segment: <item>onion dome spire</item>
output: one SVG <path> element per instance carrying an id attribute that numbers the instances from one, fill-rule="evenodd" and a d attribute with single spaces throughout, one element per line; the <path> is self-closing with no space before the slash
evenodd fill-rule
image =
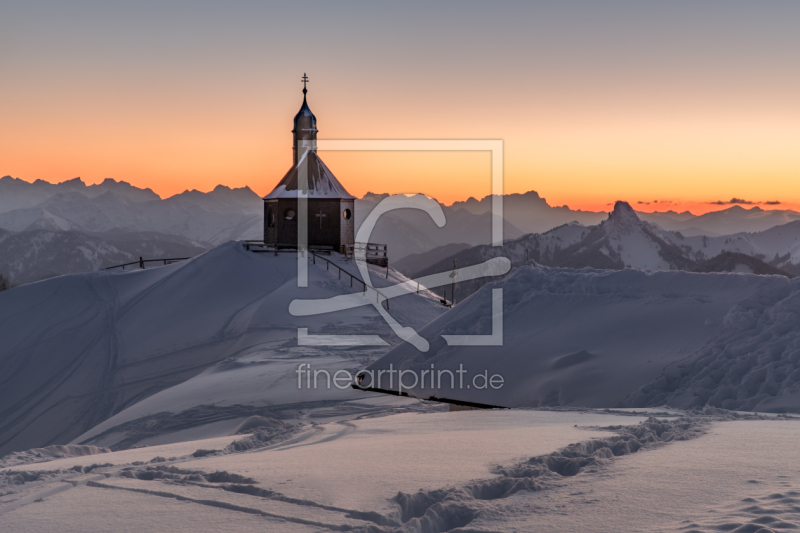
<path id="1" fill-rule="evenodd" d="M 304 97 L 302 106 L 294 118 L 294 128 L 292 131 L 294 135 L 293 152 L 294 166 L 297 166 L 306 151 L 316 151 L 316 136 L 318 131 L 316 127 L 316 118 L 309 108 L 307 101 L 307 84 L 309 80 L 305 72 L 302 80 L 304 85 L 303 90 Z"/>

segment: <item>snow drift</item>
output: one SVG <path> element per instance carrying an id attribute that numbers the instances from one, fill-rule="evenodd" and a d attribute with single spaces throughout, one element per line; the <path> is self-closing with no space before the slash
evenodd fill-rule
<path id="1" fill-rule="evenodd" d="M 800 282 L 779 276 L 669 272 L 575 270 L 528 265 L 515 270 L 507 279 L 486 286 L 420 332 L 432 342 L 427 354 L 402 344 L 369 367 L 373 372 L 393 368 L 413 370 L 420 376 L 423 370 L 465 370 L 463 384 L 454 383 L 445 372 L 443 382 L 412 387 L 410 393 L 424 399 L 432 396 L 502 406 L 585 406 L 589 407 L 640 406 L 668 404 L 677 407 L 714 406 L 733 409 L 775 411 L 800 411 Z M 440 335 L 491 334 L 491 290 L 503 288 L 504 329 L 502 346 L 448 346 Z M 491 388 L 478 374 L 502 375 L 503 387 Z M 406 384 L 414 384 L 409 375 Z"/>

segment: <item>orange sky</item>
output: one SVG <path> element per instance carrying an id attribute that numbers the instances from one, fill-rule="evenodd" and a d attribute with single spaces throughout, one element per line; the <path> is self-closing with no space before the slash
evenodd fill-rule
<path id="1" fill-rule="evenodd" d="M 483 128 L 465 123 L 449 129 L 430 125 L 421 136 L 413 119 L 401 111 L 383 113 L 380 129 L 370 125 L 354 106 L 337 109 L 335 98 L 317 94 L 323 89 L 310 92 L 310 104 L 317 116 L 321 138 L 504 138 L 505 147 L 505 193 L 538 192 L 552 205 L 569 205 L 572 209 L 605 210 L 617 199 L 627 200 L 640 211 L 689 210 L 696 214 L 725 207 L 707 202 L 739 198 L 754 202 L 781 201 L 780 205 L 754 204 L 764 208 L 798 208 L 800 161 L 794 151 L 800 131 L 785 131 L 778 120 L 747 121 L 727 125 L 712 121 L 674 121 L 639 126 L 621 121 L 573 124 L 543 117 L 529 128 L 491 124 L 485 137 Z M 266 194 L 289 168 L 291 157 L 291 119 L 299 104 L 297 85 L 288 83 L 280 104 L 263 102 L 253 110 L 244 102 L 232 109 L 202 114 L 202 104 L 171 107 L 168 121 L 156 111 L 103 109 L 91 117 L 66 114 L 52 121 L 58 109 L 24 110 L 12 135 L 1 134 L 4 151 L 1 172 L 30 181 L 37 179 L 56 182 L 79 176 L 87 183 L 98 183 L 109 177 L 152 189 L 164 198 L 190 188 L 206 191 L 221 183 L 233 187 L 249 186 L 259 194 Z M 370 191 L 396 193 L 423 192 L 447 203 L 490 194 L 490 157 L 488 152 L 328 152 L 321 155 L 351 193 L 360 196 Z"/>
<path id="2" fill-rule="evenodd" d="M 58 3 L 38 12 L 14 5 L 0 21 L 0 60 L 5 72 L 0 103 L 0 175 L 57 182 L 79 176 L 89 184 L 109 177 L 152 189 L 164 197 L 189 189 L 208 191 L 218 184 L 249 187 L 265 195 L 287 170 L 291 160 L 291 121 L 302 100 L 300 75 L 309 72 L 309 102 L 318 119 L 321 139 L 502 139 L 505 144 L 505 193 L 536 190 L 552 205 L 569 205 L 572 209 L 608 210 L 611 202 L 623 198 L 640 210 L 690 209 L 694 214 L 726 207 L 707 203 L 736 197 L 752 202 L 781 201 L 777 208 L 800 207 L 800 75 L 794 66 L 800 8 L 767 14 L 747 5 L 711 2 L 689 10 L 622 2 L 613 10 L 535 7 L 511 2 L 500 8 L 476 4 L 456 12 L 440 7 L 428 9 L 423 19 L 415 9 L 381 5 L 350 12 L 320 2 L 310 11 L 245 2 L 232 10 L 204 6 L 188 12 L 155 4 L 66 9 Z M 423 192 L 446 203 L 490 194 L 489 157 L 487 153 L 352 153 L 320 154 L 352 194 Z M 297 37 L 285 22 L 299 17 L 309 26 L 298 46 L 287 46 Z"/>

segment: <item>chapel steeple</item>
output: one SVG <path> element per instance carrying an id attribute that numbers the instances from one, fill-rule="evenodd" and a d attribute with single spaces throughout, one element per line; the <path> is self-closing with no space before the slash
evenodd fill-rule
<path id="1" fill-rule="evenodd" d="M 304 99 L 301 107 L 294 119 L 293 140 L 294 164 L 269 194 L 264 197 L 264 242 L 277 247 L 288 248 L 298 247 L 298 219 L 301 215 L 300 200 L 306 201 L 306 217 L 307 245 L 313 248 L 339 251 L 343 253 L 354 244 L 355 220 L 354 216 L 355 200 L 338 180 L 317 154 L 317 135 L 316 120 L 307 103 L 307 87 L 308 77 L 304 74 L 302 79 Z"/>
<path id="2" fill-rule="evenodd" d="M 302 80 L 304 85 L 303 89 L 304 99 L 300 109 L 294 118 L 293 139 L 293 165 L 296 167 L 306 151 L 316 151 L 317 130 L 316 125 L 316 118 L 309 108 L 307 101 L 307 82 L 309 81 L 305 72 Z"/>

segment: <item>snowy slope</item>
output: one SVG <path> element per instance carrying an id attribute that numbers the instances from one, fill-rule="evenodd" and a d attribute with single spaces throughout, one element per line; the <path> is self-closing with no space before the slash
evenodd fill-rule
<path id="1" fill-rule="evenodd" d="M 332 332 L 381 334 L 391 344 L 389 329 L 371 305 L 312 317 L 293 317 L 288 312 L 289 303 L 297 298 L 324 298 L 357 290 L 320 265 L 310 265 L 309 288 L 297 288 L 296 276 L 297 258 L 291 254 L 272 255 L 245 251 L 241 243 L 229 243 L 185 262 L 143 271 L 105 271 L 63 276 L 0 293 L 0 452 L 66 443 L 120 411 L 154 394 L 184 382 L 222 361 L 252 378 L 255 394 L 244 400 L 264 406 L 258 387 L 272 379 L 288 390 L 293 386 L 298 358 L 314 356 L 314 351 L 296 350 L 297 327 L 308 327 L 310 334 Z M 413 294 L 392 300 L 392 315 L 405 325 L 419 328 L 444 310 L 432 297 Z M 346 349 L 338 351 L 352 371 L 376 358 L 375 350 Z M 281 374 L 272 376 L 264 362 L 283 355 Z M 170 410 L 169 403 L 154 406 L 155 411 Z M 296 393 L 291 401 L 304 402 L 302 393 Z M 203 388 L 201 398 L 206 399 L 211 390 Z M 352 263 L 348 270 L 358 273 Z"/>
<path id="2" fill-rule="evenodd" d="M 491 289 L 504 289 L 503 346 L 448 346 L 440 336 L 426 354 L 404 345 L 394 349 L 371 367 L 376 370 L 393 367 L 420 370 L 430 368 L 456 370 L 461 363 L 470 377 L 485 371 L 503 376 L 506 384 L 500 389 L 451 388 L 447 375 L 441 387 L 417 387 L 413 392 L 420 397 L 438 396 L 500 406 L 572 405 L 577 406 L 613 407 L 625 401 L 627 405 L 659 405 L 665 402 L 681 407 L 709 404 L 728 408 L 759 409 L 787 408 L 800 411 L 800 373 L 796 364 L 800 334 L 796 318 L 800 312 L 800 282 L 783 277 L 739 274 L 697 274 L 682 272 L 605 271 L 556 269 L 530 265 L 515 269 L 505 280 L 488 285 L 425 328 L 422 333 L 428 338 L 445 334 L 491 334 Z M 668 367 L 667 379 L 661 376 Z"/>
<path id="3" fill-rule="evenodd" d="M 193 257 L 209 249 L 179 236 L 150 232 L 111 232 L 100 234 L 88 234 L 76 231 L 55 231 L 39 229 L 16 233 L 0 229 L 0 271 L 11 278 L 15 284 L 24 284 L 66 274 L 94 271 L 101 268 L 137 261 L 141 257 L 148 259 Z"/>

